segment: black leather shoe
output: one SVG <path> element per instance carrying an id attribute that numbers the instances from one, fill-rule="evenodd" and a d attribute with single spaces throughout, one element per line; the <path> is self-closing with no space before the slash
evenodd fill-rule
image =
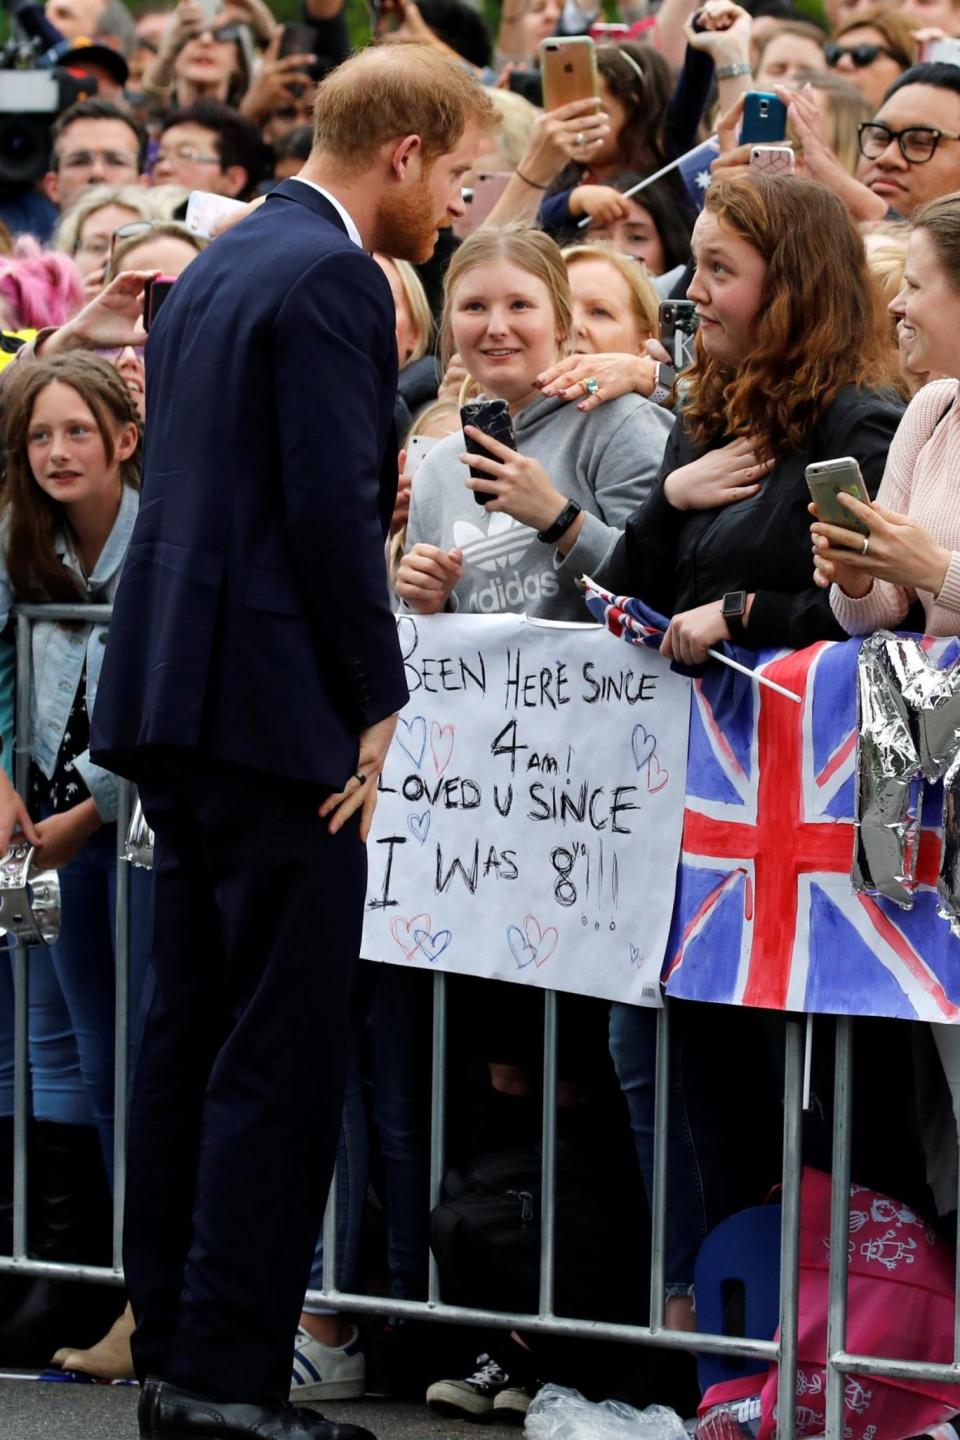
<path id="1" fill-rule="evenodd" d="M 216 1440 L 247 1437 L 251 1440 L 377 1440 L 369 1430 L 353 1425 L 342 1425 L 327 1420 L 316 1410 L 285 1403 L 274 1406 L 222 1402 L 178 1388 L 164 1381 L 147 1379 L 137 1405 L 140 1440 Z"/>

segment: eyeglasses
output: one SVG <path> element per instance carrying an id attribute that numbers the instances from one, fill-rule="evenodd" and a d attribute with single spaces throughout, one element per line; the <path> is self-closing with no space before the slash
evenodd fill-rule
<path id="1" fill-rule="evenodd" d="M 106 169 L 138 169 L 138 156 L 132 153 L 112 150 L 96 151 L 83 150 L 69 153 L 60 160 L 59 168 L 63 170 L 80 170 L 92 168 L 99 159 Z"/>
<path id="2" fill-rule="evenodd" d="M 205 154 L 189 144 L 182 144 L 171 149 L 165 149 L 161 146 L 156 150 L 154 162 L 156 164 L 178 159 L 187 163 L 212 164 L 220 166 L 221 162 L 220 157 L 214 154 Z"/>
<path id="3" fill-rule="evenodd" d="M 928 162 L 933 156 L 941 139 L 958 140 L 960 135 L 931 127 L 919 126 L 909 127 L 897 132 L 881 122 L 861 122 L 858 126 L 858 142 L 861 155 L 869 159 L 878 159 L 895 139 L 904 159 L 909 164 L 916 165 Z"/>
<path id="4" fill-rule="evenodd" d="M 241 35 L 241 26 L 233 21 L 216 28 L 208 26 L 200 31 L 200 35 L 209 34 L 215 42 L 226 43 L 238 40 Z"/>
<path id="5" fill-rule="evenodd" d="M 100 347 L 94 352 L 100 357 L 114 364 L 126 350 L 131 349 L 138 360 L 144 361 L 145 350 L 144 346 L 117 346 L 113 347 Z"/>
<path id="6" fill-rule="evenodd" d="M 828 42 L 824 47 L 824 56 L 828 67 L 835 68 L 844 57 L 849 58 L 856 69 L 862 69 L 872 64 L 881 54 L 902 64 L 902 57 L 883 45 L 867 42 L 849 47 L 845 47 L 835 42 Z"/>
<path id="7" fill-rule="evenodd" d="M 144 219 L 128 222 L 115 230 L 110 240 L 110 264 L 112 265 L 115 252 L 118 246 L 123 242 L 134 237 L 149 234 L 157 225 L 170 223 L 164 221 Z"/>

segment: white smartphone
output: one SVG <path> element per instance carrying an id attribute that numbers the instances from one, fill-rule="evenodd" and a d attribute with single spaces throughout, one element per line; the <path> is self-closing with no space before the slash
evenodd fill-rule
<path id="1" fill-rule="evenodd" d="M 923 63 L 945 63 L 960 66 L 960 39 L 944 37 L 939 39 L 924 42 L 923 51 Z"/>
<path id="2" fill-rule="evenodd" d="M 795 175 L 795 153 L 790 145 L 756 145 L 751 148 L 749 167 L 752 173 L 768 175 Z"/>
<path id="3" fill-rule="evenodd" d="M 186 228 L 197 235 L 208 239 L 223 221 L 238 212 L 246 209 L 246 203 L 213 193 L 194 190 L 189 194 L 185 219 Z"/>
<path id="4" fill-rule="evenodd" d="M 840 503 L 837 497 L 842 493 L 847 493 L 869 505 L 870 498 L 856 459 L 852 457 L 842 457 L 834 460 L 813 463 L 807 466 L 805 472 L 808 488 L 822 521 L 868 536 L 869 528 Z"/>
<path id="5" fill-rule="evenodd" d="M 412 479 L 426 455 L 438 442 L 440 437 L 418 436 L 409 437 L 407 444 L 407 451 L 406 472 Z"/>

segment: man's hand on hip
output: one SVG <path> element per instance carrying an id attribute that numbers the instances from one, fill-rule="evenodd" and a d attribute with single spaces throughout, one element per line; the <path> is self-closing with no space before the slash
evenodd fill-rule
<path id="1" fill-rule="evenodd" d="M 328 831 L 335 835 L 356 810 L 361 810 L 359 836 L 363 843 L 368 838 L 377 801 L 377 779 L 384 765 L 397 723 L 397 715 L 393 714 L 362 731 L 359 738 L 359 752 L 356 772 L 349 778 L 341 791 L 328 796 L 318 811 L 322 818 L 330 817 Z"/>

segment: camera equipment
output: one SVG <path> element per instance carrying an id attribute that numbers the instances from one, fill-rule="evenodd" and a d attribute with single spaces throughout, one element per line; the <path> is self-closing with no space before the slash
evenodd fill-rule
<path id="1" fill-rule="evenodd" d="M 96 93 L 97 83 L 94 77 L 72 73 L 57 62 L 73 45 L 47 19 L 41 6 L 30 0 L 2 0 L 11 22 L 12 37 L 0 50 L 0 196 L 9 197 L 30 189 L 49 167 L 50 128 L 58 114 L 71 105 Z"/>

